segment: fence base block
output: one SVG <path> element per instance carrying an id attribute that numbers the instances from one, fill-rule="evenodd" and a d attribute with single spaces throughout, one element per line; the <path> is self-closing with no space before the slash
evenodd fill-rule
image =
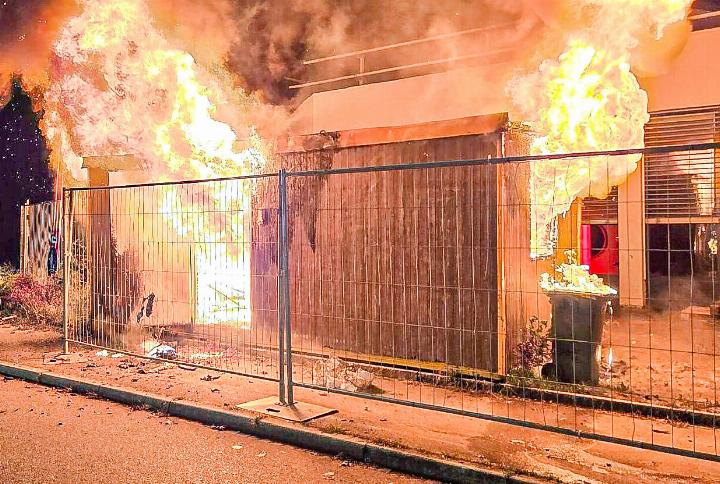
<path id="1" fill-rule="evenodd" d="M 264 398 L 237 405 L 240 408 L 293 421 L 302 423 L 325 416 L 333 414 L 338 410 L 308 403 L 296 402 L 292 405 L 287 405 L 281 404 L 275 396 Z"/>

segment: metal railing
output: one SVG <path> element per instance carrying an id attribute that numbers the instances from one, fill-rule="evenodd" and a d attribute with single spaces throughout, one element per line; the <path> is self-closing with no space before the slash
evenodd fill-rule
<path id="1" fill-rule="evenodd" d="M 539 259 L 530 258 L 531 220 L 548 200 L 527 189 L 532 178 L 550 175 L 549 186 L 557 187 L 570 168 L 587 165 L 596 174 L 632 157 L 720 149 L 718 142 L 564 155 L 524 156 L 432 162 L 339 167 L 218 180 L 66 190 L 64 201 L 65 225 L 66 341 L 279 381 L 278 399 L 292 405 L 294 386 L 325 390 L 720 461 L 718 446 L 720 331 L 716 298 L 720 221 L 646 224 L 641 182 L 636 193 L 626 187 L 618 192 L 617 244 L 594 241 L 591 230 L 581 230 L 581 204 L 574 195 L 564 215 L 552 218 L 553 254 Z M 579 261 L 601 270 L 610 290 L 602 294 L 540 287 L 540 280 L 566 261 L 569 251 L 590 259 Z"/>
<path id="2" fill-rule="evenodd" d="M 349 52 L 311 59 L 303 60 L 303 65 L 311 67 L 320 67 L 327 70 L 319 72 L 322 78 L 304 81 L 288 79 L 294 83 L 288 87 L 292 90 L 307 88 L 316 88 L 320 90 L 332 89 L 347 81 L 355 81 L 359 84 L 375 82 L 383 75 L 407 76 L 409 72 L 418 75 L 427 74 L 438 69 L 470 61 L 498 62 L 492 60 L 510 54 L 515 51 L 511 40 L 505 42 L 501 48 L 491 47 L 499 42 L 500 35 L 518 28 L 517 22 L 510 22 L 501 24 L 452 32 Z M 459 47 L 455 42 L 466 42 L 471 45 L 473 49 Z M 336 74 L 328 78 L 328 72 Z M 382 57 L 390 55 L 390 60 Z"/>

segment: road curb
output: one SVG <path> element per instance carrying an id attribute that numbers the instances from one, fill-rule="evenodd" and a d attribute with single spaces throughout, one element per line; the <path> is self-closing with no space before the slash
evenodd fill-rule
<path id="1" fill-rule="evenodd" d="M 114 402 L 132 406 L 141 406 L 177 417 L 209 425 L 217 426 L 262 438 L 332 455 L 340 454 L 351 459 L 424 478 L 448 482 L 513 483 L 531 483 L 544 482 L 526 476 L 510 475 L 496 470 L 473 467 L 454 462 L 444 461 L 402 450 L 381 446 L 345 436 L 329 435 L 308 427 L 301 427 L 268 417 L 252 417 L 198 404 L 171 400 L 160 396 L 108 386 L 10 364 L 0 362 L 0 374 L 14 378 L 51 387 L 67 389 L 80 394 L 92 394 Z"/>

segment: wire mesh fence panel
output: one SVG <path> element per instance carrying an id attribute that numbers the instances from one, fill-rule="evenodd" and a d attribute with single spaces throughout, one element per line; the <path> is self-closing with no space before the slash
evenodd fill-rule
<path id="1" fill-rule="evenodd" d="M 66 205 L 70 238 L 67 305 L 68 337 L 72 341 L 144 356 L 173 360 L 272 379 L 278 375 L 277 332 L 277 205 L 257 194 L 277 188 L 276 176 L 212 181 L 103 188 L 69 191 Z"/>
<path id="2" fill-rule="evenodd" d="M 690 172 L 684 198 L 703 205 L 703 216 L 687 217 L 687 209 L 661 221 L 649 210 L 662 204 L 657 187 L 643 182 L 651 156 L 627 154 L 586 157 L 573 156 L 523 161 L 424 164 L 368 167 L 291 173 L 288 182 L 289 248 L 293 381 L 297 385 L 414 405 L 711 458 L 718 458 L 718 416 L 717 368 L 720 363 L 720 314 L 716 300 L 720 222 L 714 214 L 715 188 Z M 695 163 L 703 170 L 714 161 L 714 149 L 656 150 L 651 158 L 684 165 Z M 591 200 L 592 218 L 583 217 L 583 200 Z M 511 151 L 523 142 L 510 136 L 505 147 Z"/>
<path id="3" fill-rule="evenodd" d="M 718 367 L 720 363 L 720 330 L 717 186 L 715 144 L 654 148 L 588 156 L 578 154 L 528 158 L 528 137 L 512 130 L 502 136 L 463 137 L 440 143 L 407 143 L 396 147 L 324 150 L 289 160 L 301 169 L 280 176 L 68 191 L 66 202 L 68 338 L 72 341 L 268 378 L 284 378 L 285 373 L 298 385 L 709 458 L 718 459 Z M 289 325 L 291 339 L 279 332 Z"/>

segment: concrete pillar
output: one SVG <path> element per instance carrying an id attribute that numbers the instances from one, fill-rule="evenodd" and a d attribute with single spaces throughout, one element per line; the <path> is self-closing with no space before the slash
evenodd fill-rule
<path id="1" fill-rule="evenodd" d="M 619 290 L 620 302 L 621 306 L 644 307 L 646 299 L 646 234 L 644 194 L 643 159 L 641 159 L 636 170 L 628 176 L 627 181 L 618 187 L 618 226 L 619 248 Z"/>
<path id="2" fill-rule="evenodd" d="M 110 195 L 108 190 L 92 190 L 88 192 L 87 209 L 89 219 L 86 228 L 87 254 L 89 286 L 91 290 L 91 306 L 90 311 L 91 325 L 95 338 L 104 335 L 104 314 L 102 309 L 106 302 L 107 285 L 112 271 L 110 212 Z M 107 187 L 109 183 L 109 171 L 99 168 L 88 168 L 89 187 Z M 103 344 L 104 340 L 95 343 Z"/>

